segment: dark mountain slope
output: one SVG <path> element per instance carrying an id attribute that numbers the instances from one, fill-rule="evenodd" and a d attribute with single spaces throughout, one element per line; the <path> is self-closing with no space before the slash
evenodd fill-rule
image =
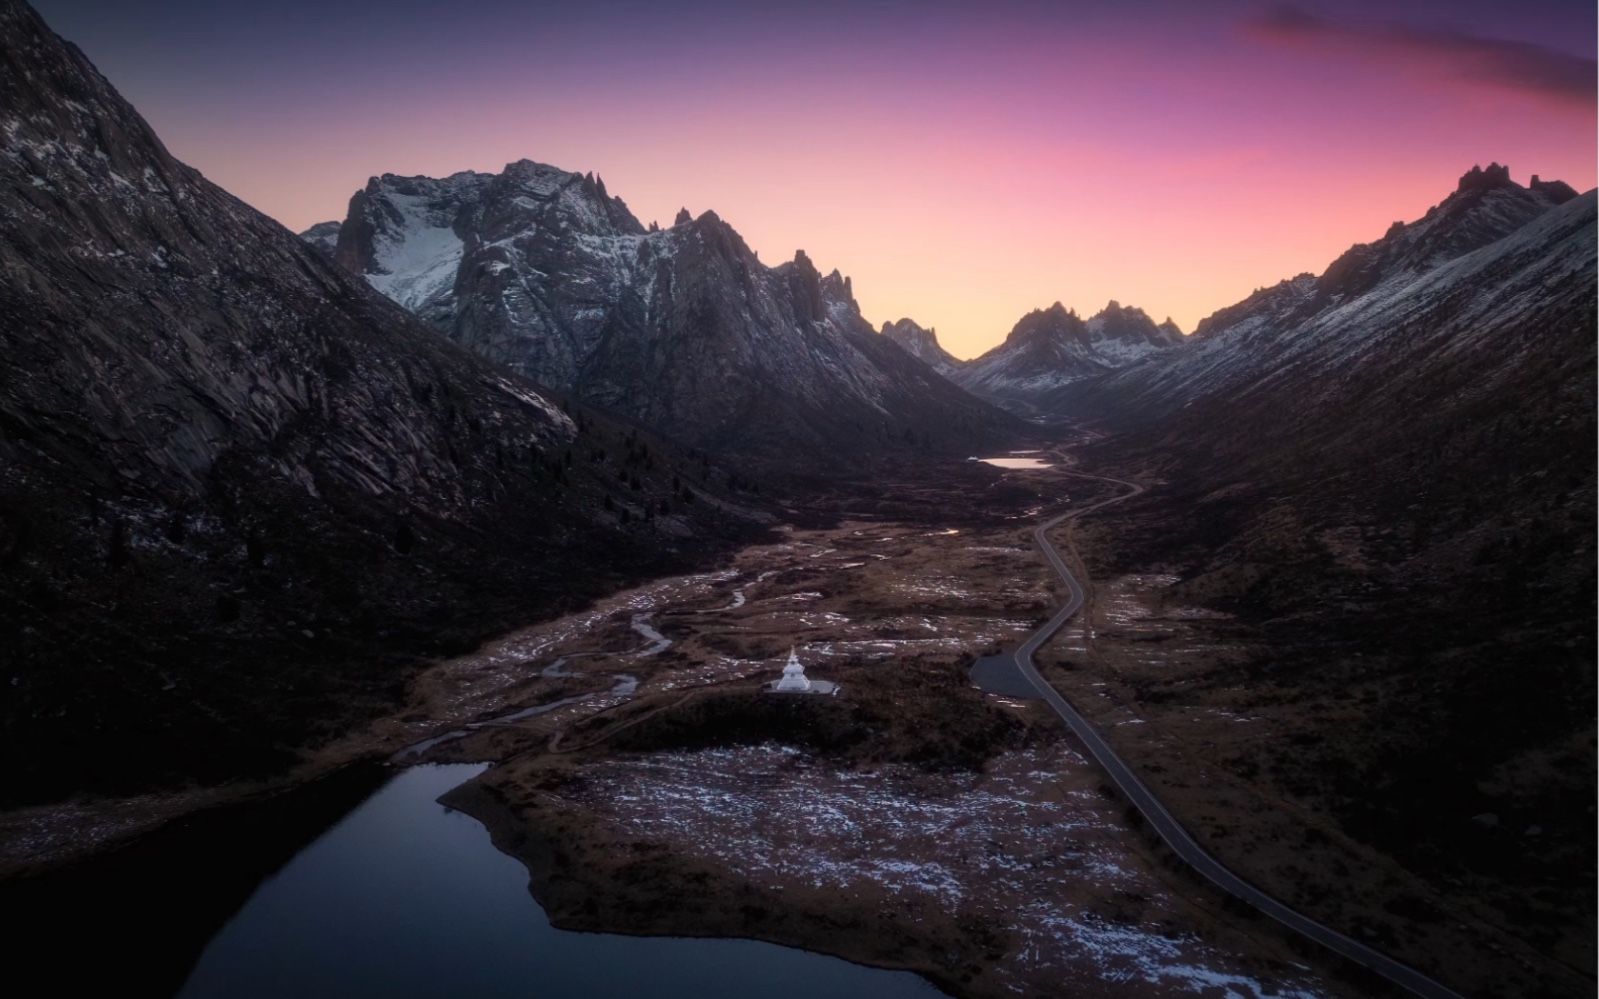
<path id="1" fill-rule="evenodd" d="M 1089 528 L 1106 561 L 1099 572 L 1172 572 L 1170 599 L 1236 614 L 1229 637 L 1259 643 L 1251 661 L 1142 679 L 1138 695 L 1154 741 L 1216 704 L 1270 716 L 1277 738 L 1214 742 L 1193 763 L 1301 808 L 1427 879 L 1433 902 L 1376 904 L 1359 871 L 1305 904 L 1411 942 L 1455 921 L 1430 908 L 1440 904 L 1474 927 L 1462 947 L 1482 954 L 1483 994 L 1576 995 L 1592 991 L 1595 578 L 1595 193 L 1557 203 L 1543 192 L 1502 185 L 1461 190 L 1427 218 L 1442 221 L 1420 239 L 1397 232 L 1345 259 L 1366 262 L 1285 283 L 1219 315 L 1183 352 L 1079 388 L 1075 401 L 1118 434 L 1101 455 L 1160 484 Z M 1211 845 L 1292 898 L 1298 887 L 1251 863 L 1238 836 Z"/>
<path id="2" fill-rule="evenodd" d="M 631 432 L 578 413 L 575 421 L 527 382 L 478 360 L 363 286 L 297 238 L 173 159 L 143 121 L 78 52 L 17 0 L 0 1 L 0 365 L 0 645 L 4 650 L 0 743 L 9 762 L 5 802 L 34 801 L 75 791 L 119 791 L 193 779 L 216 780 L 285 765 L 296 752 L 391 704 L 420 656 L 466 646 L 490 630 L 546 613 L 634 575 L 681 564 L 685 554 L 713 543 L 718 515 L 702 502 L 681 515 L 623 526 L 601 504 L 612 491 L 640 514 L 639 496 L 668 493 L 669 466 L 702 483 L 702 468 L 659 448 L 641 492 L 619 491 L 617 474 L 586 456 L 638 454 Z"/>
<path id="3" fill-rule="evenodd" d="M 699 447 L 792 460 L 830 460 L 867 450 L 914 446 L 965 452 L 1014 427 L 1011 419 L 938 377 L 882 340 L 861 316 L 848 280 L 835 272 L 823 278 L 803 252 L 776 268 L 764 265 L 730 226 L 710 211 L 691 219 L 685 211 L 670 229 L 646 229 L 598 179 L 523 160 L 495 175 L 464 173 L 441 179 L 383 175 L 354 196 L 336 247 L 340 263 L 468 348 L 521 374 L 658 428 Z"/>
<path id="4" fill-rule="evenodd" d="M 1319 278 L 1304 274 L 1264 290 L 1203 320 L 1182 350 L 1156 355 L 1151 362 L 1052 391 L 1042 406 L 1085 415 L 1101 414 L 1122 422 L 1159 418 L 1205 397 L 1228 398 L 1259 382 L 1290 377 L 1289 370 L 1303 371 L 1307 380 L 1334 390 L 1338 383 L 1325 381 L 1329 367 L 1364 366 L 1370 350 L 1397 356 L 1412 348 L 1401 331 L 1402 322 L 1428 322 L 1418 310 L 1433 309 L 1435 296 L 1465 293 L 1461 287 L 1444 292 L 1428 282 L 1441 267 L 1501 240 L 1575 197 L 1566 185 L 1552 181 L 1527 189 L 1511 181 L 1504 167 L 1466 173 L 1455 192 L 1412 224 L 1395 223 L 1381 239 L 1346 250 Z M 1470 294 L 1481 310 L 1505 299 L 1496 289 L 1483 286 Z M 1525 344 L 1506 345 L 1510 354 L 1520 354 Z"/>

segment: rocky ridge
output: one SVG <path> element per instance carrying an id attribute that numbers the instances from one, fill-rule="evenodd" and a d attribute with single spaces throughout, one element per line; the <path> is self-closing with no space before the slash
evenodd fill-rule
<path id="1" fill-rule="evenodd" d="M 1007 417 L 949 384 L 876 333 L 861 316 L 848 278 L 834 271 L 824 277 L 802 250 L 791 261 L 769 268 L 714 211 L 691 217 L 683 210 L 669 229 L 643 226 L 599 179 L 522 159 L 496 175 L 461 173 L 442 179 L 382 175 L 353 197 L 334 252 L 339 263 L 470 350 L 528 377 L 708 449 L 790 457 L 808 452 L 819 458 L 878 446 L 968 450 L 1009 425 Z"/>
<path id="2" fill-rule="evenodd" d="M 9 772 L 3 803 L 236 777 L 285 767 L 299 751 L 390 705 L 419 659 L 613 585 L 617 577 L 682 563 L 685 553 L 736 527 L 709 466 L 552 398 L 534 385 L 453 345 L 287 231 L 176 161 L 137 113 L 83 57 L 19 0 L 0 0 L 0 272 L 0 362 L 15 375 L 0 384 L 0 640 L 6 651 L 7 696 L 0 707 Z"/>
<path id="3" fill-rule="evenodd" d="M 1056 389 L 1138 363 L 1184 343 L 1181 332 L 1170 319 L 1158 325 L 1142 310 L 1111 301 L 1102 311 L 1086 321 L 1057 301 L 1051 308 L 1033 311 L 1019 320 L 1003 343 L 964 365 L 953 377 L 957 383 L 980 396 L 1027 405 Z"/>
<path id="4" fill-rule="evenodd" d="M 1261 645 L 1252 662 L 1143 678 L 1136 701 L 1149 762 L 1170 758 L 1165 733 L 1192 729 L 1192 719 L 1237 692 L 1241 706 L 1279 712 L 1288 734 L 1255 743 L 1242 731 L 1196 754 L 1194 762 L 1335 825 L 1341 834 L 1427 880 L 1431 907 L 1413 906 L 1414 920 L 1463 930 L 1455 947 L 1483 954 L 1474 983 L 1446 963 L 1435 967 L 1456 988 L 1506 995 L 1583 995 L 1592 988 L 1594 603 L 1596 236 L 1595 191 L 1571 198 L 1563 184 L 1521 188 L 1495 167 L 1469 173 L 1457 190 L 1424 217 L 1344 255 L 1322 275 L 1290 279 L 1212 317 L 1181 351 L 1062 390 L 1051 402 L 1114 433 L 1097 455 L 1161 486 L 1096 518 L 1107 573 L 1166 573 L 1161 599 L 1198 599 Z M 1280 872 L 1257 867 L 1234 830 L 1208 844 L 1268 889 L 1293 891 Z M 1328 909 L 1359 905 L 1361 874 L 1319 892 Z M 1218 797 L 1196 799 L 1191 817 L 1224 807 Z M 1404 904 L 1367 915 L 1377 926 L 1406 911 Z"/>
<path id="5" fill-rule="evenodd" d="M 950 377 L 965 363 L 946 352 L 938 342 L 935 328 L 924 329 L 911 319 L 903 318 L 894 323 L 884 322 L 879 334 L 893 341 L 908 353 L 927 364 L 940 374 Z"/>
<path id="6" fill-rule="evenodd" d="M 1282 377 L 1284 369 L 1293 368 L 1318 385 L 1335 386 L 1334 370 L 1365 364 L 1368 349 L 1402 352 L 1420 347 L 1415 338 L 1398 335 L 1397 314 L 1404 313 L 1411 324 L 1432 325 L 1425 315 L 1437 309 L 1437 300 L 1464 292 L 1442 268 L 1498 243 L 1578 196 L 1558 180 L 1526 188 L 1510 180 L 1507 169 L 1496 164 L 1463 175 L 1456 191 L 1414 223 L 1395 222 L 1380 239 L 1348 249 L 1319 276 L 1303 274 L 1266 289 L 1201 321 L 1188 347 L 1139 366 L 1053 393 L 1045 403 L 1075 412 L 1114 415 L 1118 420 L 1159 418 L 1205 397 L 1232 398 L 1255 383 Z M 1474 297 L 1485 307 L 1515 308 L 1513 299 L 1493 297 L 1485 288 Z M 1462 335 L 1480 340 L 1492 324 Z"/>

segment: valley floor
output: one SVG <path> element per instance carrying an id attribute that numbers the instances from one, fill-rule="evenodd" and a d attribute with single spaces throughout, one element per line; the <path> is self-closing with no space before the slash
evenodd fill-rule
<path id="1" fill-rule="evenodd" d="M 1058 581 L 1032 547 L 1030 528 L 1051 515 L 1113 496 L 1113 487 L 1055 471 L 1007 471 L 960 463 L 816 500 L 824 526 L 784 528 L 778 542 L 745 548 L 718 571 L 663 579 L 609 597 L 587 610 L 515 632 L 420 674 L 405 708 L 306 760 L 305 775 L 380 755 L 396 763 L 491 760 L 493 768 L 444 799 L 487 824 L 500 848 L 528 864 L 534 893 L 558 927 L 610 932 L 754 937 L 921 973 L 955 996 L 1387 995 L 1377 984 L 1228 903 L 1151 842 L 1057 719 L 1038 703 L 981 694 L 966 678 L 973 657 L 1014 647 L 1059 604 Z M 1174 588 L 1181 567 L 1169 566 L 1094 579 L 1089 607 L 1038 657 L 1047 677 L 1088 716 L 1210 850 L 1277 896 L 1421 967 L 1467 993 L 1573 994 L 1542 957 L 1301 805 L 1230 773 L 1218 761 L 1242 744 L 1280 753 L 1280 706 L 1208 683 L 1203 698 L 1145 698 L 1149 677 L 1224 675 L 1262 655 L 1261 636 L 1240 620 Z M 14 870 L 70 840 L 124 834 L 128 827 L 254 788 L 40 810 L 0 819 Z M 838 697 L 778 697 L 760 692 L 793 649 L 811 677 L 841 684 Z M 1508 987 L 1518 968 L 1545 967 L 1520 987 Z M 1085 544 L 1115 544 L 1104 531 Z"/>

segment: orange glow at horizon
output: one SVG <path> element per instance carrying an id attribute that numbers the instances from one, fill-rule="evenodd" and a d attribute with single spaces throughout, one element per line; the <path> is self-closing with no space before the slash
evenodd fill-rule
<path id="1" fill-rule="evenodd" d="M 1508 163 L 1521 184 L 1533 173 L 1587 190 L 1597 180 L 1594 110 L 1383 64 L 1360 65 L 1265 44 L 1228 29 L 1203 49 L 1121 33 L 1031 38 L 997 29 L 989 38 L 922 38 L 881 59 L 868 47 L 834 51 L 820 68 L 743 55 L 679 74 L 631 71 L 552 86 L 527 64 L 497 62 L 424 81 L 399 76 L 341 90 L 179 94 L 134 79 L 127 91 L 175 153 L 231 192 L 297 231 L 344 214 L 347 199 L 375 173 L 444 175 L 466 169 L 493 172 L 522 157 L 600 176 L 645 224 L 713 208 L 771 265 L 803 248 L 820 269 L 848 273 L 864 314 L 876 326 L 905 316 L 935 330 L 954 355 L 970 358 L 999 343 L 1022 314 L 1058 301 L 1088 316 L 1113 299 L 1192 332 L 1199 319 L 1279 280 L 1323 268 L 1353 243 L 1377 239 L 1395 220 L 1412 221 L 1443 199 L 1472 164 Z"/>

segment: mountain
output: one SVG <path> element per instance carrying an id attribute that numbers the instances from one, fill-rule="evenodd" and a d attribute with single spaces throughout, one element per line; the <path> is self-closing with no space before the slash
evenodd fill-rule
<path id="1" fill-rule="evenodd" d="M 879 334 L 893 341 L 908 353 L 922 361 L 939 373 L 948 377 L 953 375 L 964 363 L 943 349 L 938 342 L 935 329 L 924 329 L 911 319 L 903 318 L 894 323 L 884 322 Z"/>
<path id="2" fill-rule="evenodd" d="M 1227 639 L 1255 646 L 1246 659 L 1133 679 L 1150 761 L 1168 757 L 1164 737 L 1233 697 L 1272 727 L 1219 740 L 1188 763 L 1292 808 L 1424 880 L 1437 908 L 1379 907 L 1324 884 L 1300 897 L 1329 920 L 1367 905 L 1360 924 L 1401 915 L 1396 940 L 1422 940 L 1417 925 L 1466 911 L 1506 933 L 1495 979 L 1475 983 L 1483 995 L 1581 995 L 1592 990 L 1593 878 L 1596 406 L 1596 196 L 1553 183 L 1521 187 L 1499 166 L 1469 172 L 1455 191 L 1423 217 L 1345 253 L 1320 275 L 1289 279 L 1207 319 L 1184 348 L 1063 390 L 1046 402 L 1112 432 L 1088 456 L 1159 484 L 1147 494 L 1095 517 L 1103 557 L 1123 579 L 1167 573 L 1161 598 L 1225 614 Z M 1210 843 L 1256 881 L 1292 899 L 1301 888 L 1249 855 L 1247 834 Z M 1218 796 L 1191 799 L 1193 818 L 1228 807 Z"/>
<path id="3" fill-rule="evenodd" d="M 329 221 L 316 224 L 300 234 L 301 238 L 328 256 L 332 258 L 336 250 L 338 237 L 343 224 L 336 221 Z"/>
<path id="4" fill-rule="evenodd" d="M 1041 398 L 1053 390 L 1142 361 L 1184 343 L 1181 332 L 1170 319 L 1158 325 L 1141 310 L 1111 301 L 1102 311 L 1086 321 L 1057 302 L 1048 309 L 1031 311 L 1018 322 L 1003 343 L 965 365 L 953 376 L 955 381 L 978 395 L 1004 401 L 1027 403 Z"/>
<path id="5" fill-rule="evenodd" d="M 522 159 L 498 174 L 459 173 L 443 179 L 381 175 L 353 196 L 334 251 L 338 262 L 457 342 L 515 372 L 708 449 L 785 458 L 824 458 L 884 446 L 969 450 L 1010 424 L 1010 419 L 909 359 L 862 319 L 847 276 L 820 273 L 803 251 L 774 268 L 763 264 L 733 228 L 709 211 L 694 219 L 684 210 L 670 228 L 646 227 L 595 178 Z"/>
<path id="6" fill-rule="evenodd" d="M 397 702 L 409 673 L 430 656 L 470 647 L 487 634 L 585 599 L 636 575 L 679 566 L 738 526 L 706 465 L 553 397 L 444 339 L 296 237 L 173 158 L 144 121 L 83 56 L 19 0 L 0 0 L 0 275 L 0 620 L 7 695 L 0 703 L 0 742 L 9 764 L 1 804 L 45 800 L 76 792 L 121 792 L 267 772 Z M 648 462 L 618 467 L 647 451 Z"/>
<path id="7" fill-rule="evenodd" d="M 1344 385 L 1342 371 L 1372 379 L 1375 364 L 1401 366 L 1426 357 L 1444 339 L 1450 339 L 1448 355 L 1468 364 L 1484 352 L 1510 354 L 1510 363 L 1525 363 L 1530 343 L 1488 343 L 1501 317 L 1491 315 L 1495 308 L 1513 310 L 1537 289 L 1520 289 L 1511 297 L 1491 295 L 1487 286 L 1473 291 L 1470 281 L 1482 279 L 1466 258 L 1499 242 L 1578 197 L 1570 187 L 1556 180 L 1523 187 L 1509 179 L 1508 169 L 1495 163 L 1486 170 L 1475 168 L 1462 177 L 1455 192 L 1413 223 L 1395 222 L 1379 240 L 1350 248 L 1318 277 L 1306 274 L 1279 283 L 1201 321 L 1185 350 L 1050 395 L 1045 404 L 1084 414 L 1113 415 L 1117 420 L 1155 419 L 1207 397 L 1234 401 L 1257 384 L 1304 384 L 1299 388 L 1321 398 Z M 1457 307 L 1481 321 L 1466 328 L 1443 313 Z M 1430 370 L 1425 364 L 1407 377 L 1422 380 Z"/>

